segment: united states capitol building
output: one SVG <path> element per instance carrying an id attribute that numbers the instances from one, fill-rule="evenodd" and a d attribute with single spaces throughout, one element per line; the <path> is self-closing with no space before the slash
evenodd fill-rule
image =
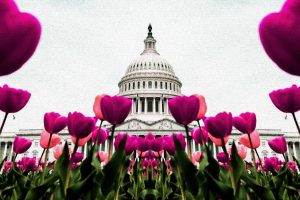
<path id="1" fill-rule="evenodd" d="M 127 132 L 136 135 L 145 135 L 150 132 L 156 135 L 167 135 L 176 132 L 182 132 L 185 136 L 185 131 L 184 127 L 176 123 L 170 113 L 168 107 L 168 99 L 182 94 L 181 91 L 182 84 L 176 75 L 171 65 L 160 55 L 156 49 L 156 41 L 152 34 L 152 28 L 150 24 L 148 27 L 148 34 L 144 42 L 144 49 L 137 59 L 132 61 L 127 68 L 125 74 L 118 83 L 119 91 L 118 95 L 127 97 L 132 99 L 132 107 L 131 112 L 124 123 L 116 128 L 116 132 Z M 21 129 L 17 132 L 7 132 L 2 134 L 0 138 L 0 161 L 7 155 L 9 161 L 13 153 L 12 146 L 15 136 L 25 137 L 32 140 L 32 145 L 30 149 L 22 155 L 18 155 L 18 159 L 23 156 L 40 157 L 42 149 L 39 144 L 40 135 L 42 131 L 41 129 Z M 261 157 L 277 156 L 269 147 L 267 141 L 272 138 L 285 135 L 288 144 L 288 157 L 291 161 L 293 156 L 300 160 L 300 138 L 297 132 L 291 133 L 283 132 L 279 129 L 257 129 L 261 136 L 261 146 L 257 149 Z M 240 134 L 237 130 L 233 129 L 233 133 L 230 137 L 229 146 L 233 140 L 237 141 Z M 67 141 L 69 145 L 73 146 L 66 129 L 59 134 Z M 193 142 L 192 147 L 193 151 L 198 151 L 201 147 Z M 221 148 L 213 145 L 212 149 L 215 154 L 221 151 Z M 107 150 L 108 142 L 100 146 L 103 151 Z M 79 150 L 86 153 L 86 147 L 81 147 Z M 190 124 L 190 129 L 197 125 Z M 247 159 L 250 160 L 250 150 Z M 50 154 L 50 160 L 53 159 L 51 152 Z M 107 123 L 103 126 L 109 126 Z M 283 159 L 280 154 L 280 159 Z"/>

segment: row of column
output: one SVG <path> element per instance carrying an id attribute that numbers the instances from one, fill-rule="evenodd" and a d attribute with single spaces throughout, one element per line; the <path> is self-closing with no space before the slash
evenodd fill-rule
<path id="1" fill-rule="evenodd" d="M 161 114 L 168 113 L 168 106 L 167 99 L 162 97 L 136 97 L 132 102 L 132 106 L 131 113 L 135 113 L 139 114 L 144 113 L 156 113 L 157 111 Z M 151 103 L 152 111 L 148 111 L 148 103 Z M 142 111 L 142 107 L 144 108 Z M 159 101 L 158 102 L 158 103 L 155 102 Z M 158 109 L 157 107 L 158 105 Z"/>
<path id="2" fill-rule="evenodd" d="M 298 142 L 288 142 L 288 146 L 287 150 L 288 158 L 289 160 L 293 160 L 292 156 L 293 157 L 294 156 L 298 161 L 300 158 L 300 143 Z"/>
<path id="3" fill-rule="evenodd" d="M 0 145 L 0 161 L 1 161 L 7 156 L 8 156 L 8 160 L 11 160 L 11 158 L 13 154 L 12 142 L 1 142 Z"/>

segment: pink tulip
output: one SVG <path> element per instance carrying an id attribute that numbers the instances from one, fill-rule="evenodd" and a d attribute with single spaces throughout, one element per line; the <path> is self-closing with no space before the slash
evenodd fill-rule
<path id="1" fill-rule="evenodd" d="M 281 111 L 287 113 L 294 113 L 300 110 L 300 88 L 295 85 L 293 85 L 289 88 L 281 89 L 272 91 L 269 95 L 274 105 Z"/>
<path id="2" fill-rule="evenodd" d="M 203 152 L 197 151 L 195 152 L 193 152 L 192 157 L 192 163 L 195 163 L 193 164 L 200 162 L 201 160 L 204 156 Z"/>
<path id="3" fill-rule="evenodd" d="M 4 161 L 4 165 L 3 172 L 6 173 L 12 169 L 14 164 L 14 162 L 12 162 Z"/>
<path id="4" fill-rule="evenodd" d="M 48 147 L 48 143 L 50 138 L 50 133 L 48 133 L 48 132 L 44 130 L 41 135 L 40 138 L 40 146 L 45 149 L 47 148 L 52 148 L 53 147 L 60 143 L 61 139 L 61 136 L 57 135 L 58 134 L 53 134 L 51 138 L 51 140 L 49 144 L 49 147 Z"/>
<path id="5" fill-rule="evenodd" d="M 89 134 L 88 136 L 84 138 L 80 138 L 78 141 L 78 146 L 83 146 L 91 139 L 92 135 L 93 134 Z M 76 143 L 76 140 L 77 138 L 73 136 L 71 136 L 71 139 L 74 144 Z"/>
<path id="6" fill-rule="evenodd" d="M 102 151 L 98 152 L 98 154 L 100 161 L 101 162 L 105 164 L 108 162 L 108 153 L 104 152 L 105 151 Z"/>
<path id="7" fill-rule="evenodd" d="M 56 145 L 53 149 L 53 155 L 56 160 L 58 159 L 63 152 L 63 146 L 61 145 Z"/>
<path id="8" fill-rule="evenodd" d="M 0 87 L 0 110 L 6 113 L 15 113 L 19 111 L 23 108 L 25 107 L 25 106 L 28 102 L 31 96 L 31 95 L 28 91 L 12 88 L 8 87 L 8 85 L 4 85 L 3 87 Z M 1 23 L 1 16 L 0 18 L 0 25 Z M 0 34 L 1 32 L 1 27 L 0 29 Z M 0 41 L 1 41 L 1 37 L 0 36 Z M 0 53 L 0 58 L 1 56 L 1 52 Z M 1 2 L 0 4 L 1 6 Z M 1 42 L 0 43 L 1 46 Z M 0 59 L 1 61 L 1 57 Z"/>
<path id="9" fill-rule="evenodd" d="M 284 154 L 287 150 L 287 144 L 285 138 L 286 137 L 278 137 L 268 141 L 268 143 L 271 149 L 275 152 L 280 154 Z"/>
<path id="10" fill-rule="evenodd" d="M 196 143 L 201 144 L 202 144 L 202 139 L 205 142 L 209 141 L 208 140 L 208 133 L 206 129 L 204 128 L 206 127 L 201 127 L 201 128 L 203 135 L 204 138 L 201 137 L 200 130 L 199 128 L 193 128 L 191 132 L 192 138 L 194 139 Z"/>
<path id="11" fill-rule="evenodd" d="M 197 116 L 199 111 L 200 103 L 198 97 L 194 95 L 190 96 L 177 96 L 168 100 L 168 103 L 169 109 L 176 122 L 183 125 L 187 125 L 191 123 L 193 121 L 197 120 Z"/>
<path id="12" fill-rule="evenodd" d="M 108 121 L 110 124 L 117 125 L 123 123 L 128 115 L 131 109 L 132 105 L 132 100 L 122 96 L 110 96 L 106 95 L 101 98 L 101 102 L 100 104 L 101 110 L 104 120 Z"/>
<path id="13" fill-rule="evenodd" d="M 7 75 L 12 73 L 21 68 L 26 61 L 32 56 L 39 42 L 40 37 L 41 33 L 41 26 L 38 20 L 32 14 L 20 12 L 17 6 L 13 0 L 0 0 L 0 31 L 1 35 L 0 40 L 0 76 Z"/>
<path id="14" fill-rule="evenodd" d="M 290 170 L 295 173 L 297 172 L 297 168 L 296 163 L 295 161 L 290 161 L 286 163 L 288 164 L 287 165 Z"/>
<path id="15" fill-rule="evenodd" d="M 201 95 L 196 95 L 198 94 L 194 95 L 198 98 L 199 102 L 199 108 L 196 120 L 200 120 L 203 119 L 207 111 L 207 107 L 205 99 L 205 97 Z"/>
<path id="16" fill-rule="evenodd" d="M 234 127 L 240 131 L 240 132 L 249 134 L 253 132 L 255 130 L 256 126 L 256 117 L 255 113 L 245 112 L 247 113 L 243 113 L 238 116 L 233 118 L 233 123 Z"/>
<path id="17" fill-rule="evenodd" d="M 101 128 L 99 131 L 99 127 L 95 127 L 95 128 L 92 133 L 92 140 L 94 143 L 98 142 L 96 143 L 100 144 L 104 143 L 107 139 L 109 135 L 109 130 L 105 128 Z"/>
<path id="18" fill-rule="evenodd" d="M 85 117 L 82 113 L 76 112 L 72 113 L 69 113 L 68 116 L 68 126 L 69 134 L 77 138 L 84 138 L 88 136 L 92 131 L 93 130 L 95 125 L 95 121 L 94 118 L 90 117 Z"/>
<path id="19" fill-rule="evenodd" d="M 259 132 L 255 130 L 256 131 L 254 131 L 250 134 L 251 142 L 252 140 L 253 149 L 255 149 L 259 147 L 260 145 L 260 137 Z M 248 134 L 242 134 L 239 138 L 240 144 L 241 144 L 249 148 L 251 148 L 250 142 L 249 139 Z"/>
<path id="20" fill-rule="evenodd" d="M 45 113 L 44 116 L 44 127 L 47 132 L 51 134 L 54 134 L 59 132 L 64 129 L 67 125 L 67 118 L 63 116 L 62 117 L 59 113 L 51 112 L 49 113 Z"/>
<path id="21" fill-rule="evenodd" d="M 25 152 L 30 148 L 32 144 L 31 140 L 29 140 L 25 138 L 17 136 L 16 135 L 13 145 L 13 150 L 16 154 L 20 154 Z"/>
<path id="22" fill-rule="evenodd" d="M 213 136 L 217 138 L 223 138 L 230 135 L 232 130 L 232 114 L 230 113 L 223 112 L 218 114 L 214 117 L 209 117 L 205 119 L 205 126 L 208 132 Z"/>
<path id="23" fill-rule="evenodd" d="M 101 109 L 101 101 L 104 96 L 106 96 L 106 94 L 101 94 L 103 95 L 97 95 L 95 98 L 94 104 L 93 106 L 93 110 L 96 116 L 99 120 L 104 120 L 103 115 Z"/>
<path id="24" fill-rule="evenodd" d="M 300 26 L 299 28 L 300 20 L 300 0 L 287 0 L 279 12 L 272 13 L 263 18 L 260 24 L 259 29 L 260 39 L 265 51 L 270 58 L 283 70 L 288 73 L 295 75 L 300 75 L 300 69 L 299 65 L 300 61 Z"/>
<path id="25" fill-rule="evenodd" d="M 222 146 L 222 140 L 219 138 L 217 138 L 213 136 L 209 133 L 208 132 L 208 136 L 213 143 L 217 146 Z M 229 136 L 225 136 L 227 137 L 224 137 L 224 140 L 225 144 L 228 142 L 229 138 Z"/>

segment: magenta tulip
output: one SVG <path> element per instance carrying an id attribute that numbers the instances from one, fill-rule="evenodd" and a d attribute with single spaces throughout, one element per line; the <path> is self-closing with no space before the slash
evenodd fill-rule
<path id="1" fill-rule="evenodd" d="M 51 141 L 49 142 L 50 136 L 51 134 L 44 130 L 41 135 L 40 138 L 40 146 L 45 149 L 48 148 L 52 148 L 53 147 L 60 143 L 61 139 L 61 136 L 57 135 L 58 134 L 53 134 L 51 138 Z M 48 143 L 49 143 L 49 147 L 48 147 Z"/>
<path id="2" fill-rule="evenodd" d="M 208 133 L 206 129 L 204 128 L 206 127 L 201 127 L 201 128 L 203 135 L 203 139 L 200 132 L 200 129 L 198 128 L 194 128 L 192 129 L 191 134 L 196 143 L 201 144 L 202 144 L 202 141 L 207 142 L 208 140 Z"/>
<path id="3" fill-rule="evenodd" d="M 17 136 L 16 135 L 13 145 L 13 150 L 16 154 L 20 154 L 25 152 L 30 148 L 32 144 L 31 140 L 29 140 L 25 138 Z"/>
<path id="4" fill-rule="evenodd" d="M 82 161 L 83 159 L 83 155 L 84 157 L 83 153 L 77 152 L 75 152 L 72 156 L 72 162 L 74 163 L 78 163 Z"/>
<path id="5" fill-rule="evenodd" d="M 295 85 L 293 85 L 289 88 L 281 89 L 273 91 L 269 94 L 271 100 L 276 107 L 281 111 L 287 113 L 292 113 L 296 112 L 300 110 L 300 88 Z"/>
<path id="6" fill-rule="evenodd" d="M 182 133 L 175 133 L 173 134 L 168 136 L 164 136 L 163 141 L 163 146 L 164 150 L 166 150 L 170 155 L 174 155 L 175 154 L 175 150 L 174 137 L 176 137 L 176 138 L 179 142 L 180 143 L 180 147 L 184 150 L 186 146 L 186 144 L 184 136 L 183 137 Z"/>
<path id="7" fill-rule="evenodd" d="M 107 139 L 109 134 L 109 130 L 105 128 L 101 128 L 99 131 L 99 127 L 95 127 L 95 128 L 92 133 L 92 140 L 95 144 L 97 141 L 97 144 L 101 144 L 105 142 Z"/>
<path id="8" fill-rule="evenodd" d="M 13 0 L 1 0 L 0 3 L 0 67 L 0 76 L 11 74 L 23 66 L 23 65 L 33 54 L 39 42 L 40 37 L 41 33 L 41 26 L 38 20 L 32 15 L 28 13 L 24 13 L 20 12 Z"/>
<path id="9" fill-rule="evenodd" d="M 271 157 L 269 158 L 265 157 L 264 160 L 264 164 L 263 169 L 266 171 L 271 171 L 276 170 L 276 171 L 280 169 L 282 165 L 282 162 L 276 157 Z"/>
<path id="10" fill-rule="evenodd" d="M 105 120 L 114 125 L 117 125 L 123 123 L 128 115 L 131 109 L 132 104 L 132 100 L 122 96 L 110 96 L 106 95 L 102 97 L 101 102 L 101 109 L 103 116 L 104 120 Z"/>
<path id="11" fill-rule="evenodd" d="M 37 167 L 36 162 L 36 158 L 24 157 L 18 162 L 18 165 L 21 170 L 29 172 L 30 171 L 36 171 Z"/>
<path id="12" fill-rule="evenodd" d="M 125 138 L 123 137 L 127 137 L 125 145 L 125 151 L 126 155 L 130 155 L 133 151 L 137 150 L 138 146 L 138 142 L 139 138 L 136 136 L 132 136 L 127 134 L 121 133 L 120 133 L 116 136 L 114 144 L 116 150 L 120 149 L 119 148 L 120 142 Z"/>
<path id="13" fill-rule="evenodd" d="M 62 116 L 58 113 L 52 112 L 48 113 L 45 113 L 44 116 L 44 127 L 47 132 L 51 134 L 59 133 L 62 130 L 67 126 L 67 117 Z"/>
<path id="14" fill-rule="evenodd" d="M 230 113 L 223 112 L 218 114 L 214 117 L 209 117 L 205 119 L 205 126 L 208 132 L 213 136 L 217 138 L 223 138 L 230 135 L 232 130 L 232 114 Z"/>
<path id="15" fill-rule="evenodd" d="M 247 113 L 243 113 L 238 116 L 233 118 L 233 126 L 238 130 L 243 133 L 245 133 L 249 134 L 253 132 L 255 130 L 256 126 L 256 117 L 255 113 L 245 112 Z"/>
<path id="16" fill-rule="evenodd" d="M 252 142 L 253 148 L 254 149 L 258 148 L 260 145 L 260 137 L 259 132 L 255 130 L 255 131 L 250 134 L 250 138 Z M 249 148 L 251 148 L 251 144 L 250 143 L 248 134 L 242 134 L 239 138 L 239 140 L 240 144 L 241 144 Z"/>
<path id="17" fill-rule="evenodd" d="M 76 112 L 72 113 L 69 113 L 68 116 L 68 126 L 69 134 L 77 138 L 84 138 L 88 136 L 92 131 L 93 130 L 95 125 L 95 121 L 94 118 L 90 117 L 85 117 L 82 113 Z"/>
<path id="18" fill-rule="evenodd" d="M 6 113 L 15 113 L 21 110 L 28 102 L 31 96 L 31 95 L 28 91 L 12 88 L 8 87 L 8 85 L 4 85 L 3 87 L 0 87 L 0 110 Z M 1 56 L 1 52 L 0 54 Z"/>
<path id="19" fill-rule="evenodd" d="M 287 150 L 287 144 L 285 138 L 286 137 L 278 137 L 268 141 L 268 144 L 271 149 L 275 152 L 280 154 L 284 154 Z"/>
<path id="20" fill-rule="evenodd" d="M 227 163 L 228 162 L 228 158 L 224 152 L 221 152 L 216 155 L 218 161 L 222 163 Z"/>
<path id="21" fill-rule="evenodd" d="M 12 169 L 14 164 L 14 162 L 12 162 L 4 161 L 4 165 L 3 172 L 6 173 Z"/>
<path id="22" fill-rule="evenodd" d="M 197 116 L 199 111 L 200 103 L 198 98 L 194 95 L 190 96 L 177 96 L 168 100 L 168 103 L 169 109 L 176 122 L 183 125 L 187 125 L 191 123 L 193 121 L 197 120 Z"/>
<path id="23" fill-rule="evenodd" d="M 263 18 L 260 24 L 259 29 L 260 39 L 265 50 L 267 54 L 280 68 L 286 72 L 291 74 L 300 76 L 300 37 L 300 0 L 287 0 L 282 9 L 278 12 L 272 13 Z"/>

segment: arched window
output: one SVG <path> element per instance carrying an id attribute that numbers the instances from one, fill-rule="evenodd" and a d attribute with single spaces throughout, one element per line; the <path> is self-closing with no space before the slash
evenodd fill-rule
<path id="1" fill-rule="evenodd" d="M 165 82 L 165 89 L 167 89 L 167 82 Z"/>
<path id="2" fill-rule="evenodd" d="M 173 82 L 173 89 L 175 92 L 175 84 Z"/>
<path id="3" fill-rule="evenodd" d="M 157 81 L 155 81 L 155 89 L 157 89 Z"/>
<path id="4" fill-rule="evenodd" d="M 164 83 L 160 82 L 160 89 L 163 89 L 163 84 Z"/>
<path id="5" fill-rule="evenodd" d="M 140 89 L 140 82 L 138 82 L 137 89 Z"/>
<path id="6" fill-rule="evenodd" d="M 143 89 L 145 89 L 146 85 L 145 81 L 143 81 Z"/>
<path id="7" fill-rule="evenodd" d="M 125 92 L 127 89 L 127 85 L 125 83 Z"/>
<path id="8" fill-rule="evenodd" d="M 133 82 L 133 86 L 132 86 L 134 90 L 135 88 L 135 82 Z"/>
<path id="9" fill-rule="evenodd" d="M 131 86 L 130 82 L 129 84 L 128 82 L 128 90 L 130 90 Z"/>
<path id="10" fill-rule="evenodd" d="M 148 88 L 150 88 L 151 90 L 152 86 L 152 82 L 150 81 L 148 81 Z"/>
<path id="11" fill-rule="evenodd" d="M 172 85 L 173 84 L 169 83 L 169 89 L 172 90 Z"/>

